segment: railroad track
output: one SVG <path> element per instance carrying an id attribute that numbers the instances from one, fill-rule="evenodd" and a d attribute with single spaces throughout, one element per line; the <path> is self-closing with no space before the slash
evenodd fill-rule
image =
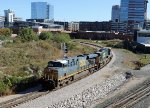
<path id="1" fill-rule="evenodd" d="M 12 99 L 4 102 L 0 103 L 0 108 L 9 108 L 14 107 L 18 105 L 29 101 L 37 98 L 41 96 L 45 95 L 49 93 L 49 91 L 45 91 L 47 92 L 34 92 L 28 93 L 22 96 L 15 98 Z"/>
<path id="2" fill-rule="evenodd" d="M 29 93 L 19 97 L 15 98 L 12 99 L 4 102 L 0 103 L 0 108 L 11 108 L 19 105 L 20 104 L 27 103 L 25 102 L 31 101 L 39 97 L 46 95 L 59 89 L 63 87 L 59 87 L 51 91 L 43 91 L 39 92 L 39 91 Z M 85 75 L 76 79 L 68 84 L 62 86 L 64 87 L 69 85 L 73 83 L 86 77 L 94 73 L 93 71 L 93 73 Z M 87 43 L 81 42 L 81 44 L 92 46 L 99 48 L 101 48 L 101 46 L 96 45 Z M 100 69 L 102 68 L 109 63 L 109 62 L 110 61 L 106 62 L 106 64 L 102 67 Z"/>
<path id="3" fill-rule="evenodd" d="M 80 42 L 80 44 L 84 45 L 89 46 L 100 48 L 104 47 L 103 46 L 91 43 L 84 42 Z"/>
<path id="4" fill-rule="evenodd" d="M 127 95 L 121 99 L 118 100 L 113 103 L 112 103 L 104 108 L 130 108 L 131 107 L 146 97 L 150 95 L 150 81 L 149 83 L 145 83 L 144 85 L 137 89 L 133 92 Z M 93 46 L 99 48 L 103 47 L 102 46 L 98 45 L 95 45 L 91 43 L 80 42 L 81 44 L 86 45 Z"/>
<path id="5" fill-rule="evenodd" d="M 146 83 L 148 84 L 145 84 L 139 88 L 137 89 L 133 92 L 127 95 L 121 99 L 107 106 L 106 108 L 130 108 L 131 107 L 146 97 L 150 95 L 150 83 Z"/>
<path id="6" fill-rule="evenodd" d="M 92 74 L 94 73 L 92 73 L 90 74 L 88 74 L 78 78 L 68 84 L 64 85 L 61 87 L 59 87 L 51 91 L 47 91 L 43 92 L 45 91 L 39 92 L 32 92 L 16 98 L 14 98 L 13 99 L 0 103 L 0 108 L 11 108 L 19 105 L 33 100 L 39 97 L 46 95 L 59 89 L 63 87 L 65 87 L 69 85 L 82 79 Z"/>

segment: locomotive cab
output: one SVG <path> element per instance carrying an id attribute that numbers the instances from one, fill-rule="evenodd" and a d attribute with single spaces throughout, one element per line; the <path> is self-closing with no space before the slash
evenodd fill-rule
<path id="1" fill-rule="evenodd" d="M 66 60 L 59 60 L 55 61 L 49 61 L 47 66 L 44 70 L 43 73 L 42 82 L 42 86 L 45 90 L 46 89 L 50 90 L 56 88 L 58 86 L 59 72 L 58 70 L 63 69 L 61 68 L 65 67 L 66 62 L 67 64 Z"/>
<path id="2" fill-rule="evenodd" d="M 42 80 L 42 86 L 45 90 L 46 89 L 50 90 L 55 88 L 56 86 L 57 88 L 57 84 L 58 80 L 57 82 L 58 77 L 58 73 L 57 70 L 54 69 L 49 67 L 46 67 L 44 70 Z"/>
<path id="3" fill-rule="evenodd" d="M 57 68 L 59 67 L 63 67 L 63 64 L 57 61 L 58 62 L 54 61 L 50 61 L 49 60 L 48 65 L 44 70 L 43 75 L 42 85 L 44 89 L 50 89 L 48 90 L 53 89 L 58 86 L 58 73 Z"/>

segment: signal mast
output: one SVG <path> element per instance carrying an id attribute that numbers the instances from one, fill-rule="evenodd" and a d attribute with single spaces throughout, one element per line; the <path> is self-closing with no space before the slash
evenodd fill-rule
<path id="1" fill-rule="evenodd" d="M 63 52 L 63 59 L 69 58 L 67 56 L 68 50 L 66 44 L 67 43 L 61 43 L 61 49 Z"/>

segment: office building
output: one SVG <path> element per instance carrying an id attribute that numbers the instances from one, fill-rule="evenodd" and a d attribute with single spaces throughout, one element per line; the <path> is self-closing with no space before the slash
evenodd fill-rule
<path id="1" fill-rule="evenodd" d="M 80 22 L 79 23 L 79 30 L 82 31 L 110 31 L 111 25 L 110 21 L 105 21 L 101 22 L 95 21 L 97 22 L 89 22 L 83 21 L 85 22 L 82 21 Z"/>
<path id="2" fill-rule="evenodd" d="M 150 30 L 150 20 L 146 20 L 144 23 L 144 29 L 149 30 Z"/>
<path id="3" fill-rule="evenodd" d="M 119 8 L 119 6 L 116 5 L 112 7 L 112 16 L 111 31 L 120 32 L 131 34 L 133 34 L 134 30 L 134 26 L 137 25 L 139 25 L 142 29 L 144 24 L 144 23 L 147 19 L 147 6 L 148 0 L 121 0 L 120 7 L 120 9 Z M 116 15 L 114 15 L 115 11 L 117 14 L 117 9 L 119 10 L 120 10 L 119 20 L 118 22 Z M 114 19 L 112 18 L 116 18 L 116 20 Z"/>
<path id="4" fill-rule="evenodd" d="M 79 31 L 79 22 L 69 22 L 68 25 L 68 29 L 71 31 Z"/>
<path id="5" fill-rule="evenodd" d="M 119 22 L 120 9 L 119 5 L 113 5 L 112 7 L 111 20 L 111 21 L 115 22 Z"/>
<path id="6" fill-rule="evenodd" d="M 3 28 L 4 27 L 5 17 L 4 16 L 0 16 L 0 28 Z"/>
<path id="7" fill-rule="evenodd" d="M 21 21 L 22 21 L 22 18 L 20 17 L 15 17 L 13 18 L 14 22 Z"/>
<path id="8" fill-rule="evenodd" d="M 13 23 L 14 21 L 15 14 L 14 11 L 13 11 L 9 9 L 8 10 L 4 10 L 5 16 L 5 21 L 9 23 Z"/>
<path id="9" fill-rule="evenodd" d="M 53 20 L 45 19 L 26 19 L 27 22 L 36 22 L 45 23 L 49 23 L 53 24 L 55 22 Z"/>
<path id="10" fill-rule="evenodd" d="M 120 21 L 124 21 L 129 22 L 127 21 L 138 22 L 145 22 L 143 21 L 147 19 L 147 6 L 148 0 L 121 0 L 120 9 Z"/>
<path id="11" fill-rule="evenodd" d="M 61 21 L 54 21 L 54 24 L 62 25 L 64 28 L 64 30 L 68 31 L 69 30 L 68 27 L 69 23 L 64 21 L 65 22 Z"/>
<path id="12" fill-rule="evenodd" d="M 4 10 L 5 16 L 5 22 L 10 23 L 12 23 L 18 21 L 22 21 L 22 18 L 21 17 L 17 17 L 15 16 L 15 12 L 9 9 L 8 10 Z"/>
<path id="13" fill-rule="evenodd" d="M 127 31 L 126 32 L 127 28 L 127 23 L 123 22 L 115 22 L 111 21 L 111 32 L 114 32 L 119 33 L 117 32 L 122 33 L 126 33 Z"/>
<path id="14" fill-rule="evenodd" d="M 146 46 L 149 46 L 150 48 L 150 30 L 140 30 L 138 31 L 137 32 L 137 42 Z"/>
<path id="15" fill-rule="evenodd" d="M 54 19 L 53 16 L 54 12 L 52 11 L 54 11 L 54 7 L 46 2 L 32 2 L 31 5 L 31 19 L 48 19 L 53 20 Z"/>
<path id="16" fill-rule="evenodd" d="M 13 26 L 13 23 L 18 21 L 22 21 L 22 18 L 21 17 L 17 17 L 15 16 L 15 12 L 9 9 L 8 10 L 4 10 L 4 13 L 5 17 L 4 15 L 5 19 L 5 24 L 4 22 L 5 26 L 5 27 L 9 27 Z"/>

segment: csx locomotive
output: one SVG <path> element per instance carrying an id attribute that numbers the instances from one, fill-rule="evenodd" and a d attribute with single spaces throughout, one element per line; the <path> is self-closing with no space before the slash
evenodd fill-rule
<path id="1" fill-rule="evenodd" d="M 54 88 L 63 86 L 77 79 L 78 78 L 88 74 L 90 74 L 100 69 L 104 66 L 110 61 L 112 57 L 112 53 L 110 48 L 101 48 L 96 52 L 89 54 L 77 55 L 79 56 L 67 58 L 53 61 L 49 61 L 47 67 L 44 69 L 43 74 L 42 81 L 42 85 L 43 89 L 47 89 L 49 90 L 54 89 Z"/>

